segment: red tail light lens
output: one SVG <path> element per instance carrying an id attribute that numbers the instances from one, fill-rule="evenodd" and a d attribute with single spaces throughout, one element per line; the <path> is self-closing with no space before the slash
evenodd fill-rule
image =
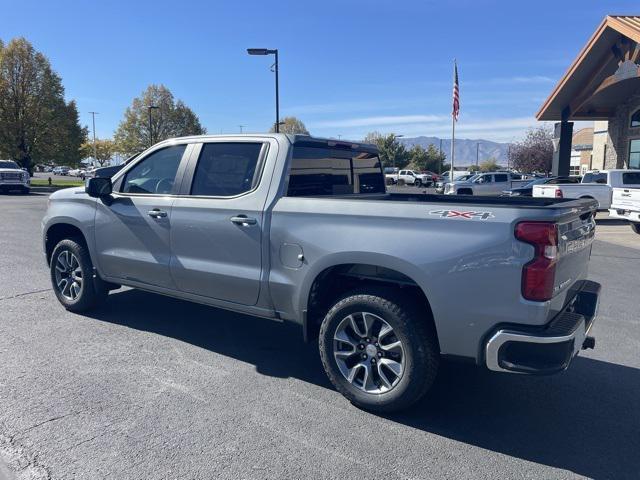
<path id="1" fill-rule="evenodd" d="M 552 298 L 555 278 L 555 272 L 558 254 L 558 239 L 557 224 L 549 222 L 522 222 L 516 225 L 515 237 L 519 240 L 534 246 L 534 258 L 524 266 L 522 274 L 522 294 L 525 299 L 536 301 L 546 301 Z"/>
<path id="2" fill-rule="evenodd" d="M 555 198 L 563 198 L 563 194 L 561 189 L 557 188 L 555 190 Z"/>

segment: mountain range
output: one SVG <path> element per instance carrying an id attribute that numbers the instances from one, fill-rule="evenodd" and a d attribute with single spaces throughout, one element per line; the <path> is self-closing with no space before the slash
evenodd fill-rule
<path id="1" fill-rule="evenodd" d="M 490 158 L 495 159 L 499 165 L 507 165 L 508 152 L 509 144 L 496 142 L 480 139 L 455 139 L 455 157 L 454 164 L 460 166 L 468 166 L 476 163 L 476 149 L 478 149 L 478 155 L 479 163 Z M 431 143 L 437 150 L 441 145 L 442 151 L 447 155 L 447 161 L 449 161 L 451 149 L 451 140 L 436 137 L 418 136 L 420 137 L 407 138 L 403 137 L 398 139 L 405 147 L 409 148 L 418 145 L 426 149 Z"/>

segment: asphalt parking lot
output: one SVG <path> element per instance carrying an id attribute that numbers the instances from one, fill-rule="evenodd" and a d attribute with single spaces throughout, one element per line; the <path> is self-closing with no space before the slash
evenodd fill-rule
<path id="1" fill-rule="evenodd" d="M 491 373 L 464 365 L 446 364 L 431 394 L 409 411 L 384 417 L 355 409 L 331 387 L 323 372 L 315 346 L 303 344 L 297 328 L 133 290 L 112 292 L 105 307 L 85 317 L 64 311 L 49 288 L 48 272 L 41 253 L 40 221 L 46 207 L 46 195 L 0 195 L 0 478 L 34 479 L 101 478 L 132 479 L 207 478 L 453 478 L 558 478 L 637 479 L 640 475 L 640 320 L 637 298 L 640 275 L 640 237 L 622 222 L 600 219 L 589 275 L 604 286 L 599 318 L 592 331 L 597 338 L 597 349 L 583 352 L 568 371 L 552 377 L 527 377 Z"/>

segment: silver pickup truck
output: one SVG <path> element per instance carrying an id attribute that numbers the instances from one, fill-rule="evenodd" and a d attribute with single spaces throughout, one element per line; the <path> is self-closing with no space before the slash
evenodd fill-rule
<path id="1" fill-rule="evenodd" d="M 66 309 L 80 312 L 97 306 L 110 291 L 123 285 L 279 321 L 298 323 L 307 342 L 317 338 L 322 362 L 333 385 L 354 404 L 370 410 L 389 411 L 407 407 L 419 399 L 432 385 L 442 358 L 465 359 L 494 371 L 544 375 L 564 370 L 579 350 L 595 345 L 589 332 L 596 314 L 600 285 L 585 279 L 595 230 L 593 200 L 455 196 L 387 193 L 380 160 L 375 146 L 301 136 L 267 134 L 261 135 L 203 136 L 167 140 L 145 151 L 110 178 L 88 178 L 85 188 L 64 189 L 51 195 L 48 210 L 42 222 L 44 250 L 56 296 Z"/>

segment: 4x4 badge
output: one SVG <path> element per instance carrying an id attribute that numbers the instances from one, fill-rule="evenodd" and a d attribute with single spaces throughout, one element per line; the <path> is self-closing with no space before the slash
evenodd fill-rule
<path id="1" fill-rule="evenodd" d="M 466 211 L 444 210 L 433 210 L 428 213 L 431 215 L 437 215 L 443 218 L 454 218 L 473 219 L 477 218 L 483 220 L 495 217 L 492 212 L 474 211 Z"/>

